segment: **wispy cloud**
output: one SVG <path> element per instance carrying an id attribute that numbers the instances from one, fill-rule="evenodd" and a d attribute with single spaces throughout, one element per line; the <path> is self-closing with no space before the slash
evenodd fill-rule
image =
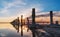
<path id="1" fill-rule="evenodd" d="M 23 5 L 27 4 L 25 3 L 21 0 L 15 0 L 12 2 L 8 2 L 4 1 L 3 4 L 5 4 L 5 8 L 9 8 L 13 6 Z"/>
<path id="2" fill-rule="evenodd" d="M 40 4 L 32 4 L 27 7 L 21 9 L 23 10 L 21 10 L 17 11 L 19 12 L 18 16 L 24 15 L 22 16 L 26 17 L 31 16 L 32 10 L 32 8 L 35 8 L 36 9 L 36 13 L 42 11 L 43 11 L 43 9 Z M 40 8 L 41 8 L 41 9 L 40 10 Z"/>
<path id="3" fill-rule="evenodd" d="M 0 10 L 0 13 L 4 14 L 8 14 L 10 13 L 8 12 L 13 13 L 9 11 L 13 11 L 9 9 L 12 7 L 20 7 L 20 5 L 25 5 L 27 3 L 25 3 L 21 0 L 15 0 L 12 2 L 3 1 L 2 5 L 3 3 L 4 6 L 5 7 Z"/>
<path id="4" fill-rule="evenodd" d="M 1 9 L 0 12 L 2 15 L 0 15 L 2 18 L 2 16 L 5 17 L 15 16 L 15 17 L 19 16 L 19 18 L 22 14 L 23 15 L 26 17 L 31 15 L 32 9 L 32 8 L 36 8 L 36 12 L 39 12 L 43 10 L 42 6 L 40 5 L 42 4 L 36 3 L 38 4 L 32 3 L 34 4 L 28 4 L 28 2 L 24 2 L 27 0 L 14 0 L 11 2 L 3 1 L 2 3 L 4 7 L 4 8 Z"/>
<path id="5" fill-rule="evenodd" d="M 27 17 L 31 15 L 32 9 L 33 8 L 37 9 L 36 10 L 36 12 L 42 11 L 44 9 L 40 6 L 42 5 L 38 3 L 37 4 L 33 3 L 34 4 L 28 4 L 28 2 L 24 2 L 28 0 L 13 0 L 10 2 L 9 2 L 5 0 L 4 2 L 3 0 L 1 4 L 3 5 L 3 8 L 0 9 L 0 19 L 2 22 L 5 21 L 7 22 L 8 20 L 9 22 L 16 18 L 21 16 L 22 15 L 25 17 Z M 2 18 L 3 18 L 3 19 L 2 20 Z"/>

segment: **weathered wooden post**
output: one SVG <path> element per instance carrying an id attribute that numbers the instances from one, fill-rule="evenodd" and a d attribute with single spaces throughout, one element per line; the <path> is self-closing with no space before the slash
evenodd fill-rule
<path id="1" fill-rule="evenodd" d="M 50 24 L 53 24 L 53 11 L 50 11 Z"/>
<path id="2" fill-rule="evenodd" d="M 27 16 L 27 28 L 28 26 L 27 33 L 29 30 L 29 18 Z"/>
<path id="3" fill-rule="evenodd" d="M 23 36 L 23 15 L 21 15 L 21 36 Z"/>
<path id="4" fill-rule="evenodd" d="M 18 16 L 18 20 L 17 24 L 18 22 L 18 27 L 17 31 L 19 34 L 19 27 L 20 23 L 19 18 Z"/>
<path id="5" fill-rule="evenodd" d="M 17 31 L 18 34 L 19 32 L 19 24 L 20 26 L 19 16 L 18 18 L 14 20 L 11 22 L 10 22 L 12 25 Z"/>
<path id="6" fill-rule="evenodd" d="M 32 24 L 35 24 L 35 8 L 33 8 L 32 11 Z"/>
<path id="7" fill-rule="evenodd" d="M 59 24 L 57 20 L 56 23 L 57 24 Z"/>
<path id="8" fill-rule="evenodd" d="M 32 37 L 35 37 L 35 8 L 33 8 L 32 11 L 32 29 L 31 27 L 32 31 Z"/>

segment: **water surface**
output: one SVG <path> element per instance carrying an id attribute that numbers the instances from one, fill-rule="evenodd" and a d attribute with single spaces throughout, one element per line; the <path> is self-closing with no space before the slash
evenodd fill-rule
<path id="1" fill-rule="evenodd" d="M 0 23 L 0 37 L 21 37 L 21 33 L 19 32 L 18 34 L 15 28 L 9 23 Z M 23 35 L 24 33 L 23 37 L 31 37 L 32 35 L 31 36 L 31 31 L 27 32 L 25 29 L 24 31 Z"/>

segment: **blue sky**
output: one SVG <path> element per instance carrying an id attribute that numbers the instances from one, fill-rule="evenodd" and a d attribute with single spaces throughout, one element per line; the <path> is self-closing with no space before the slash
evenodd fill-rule
<path id="1" fill-rule="evenodd" d="M 31 10 L 32 8 L 36 8 L 36 12 L 45 11 L 43 12 L 48 11 L 60 11 L 60 0 L 0 0 L 0 17 L 8 17 L 15 16 L 15 17 L 19 16 L 20 18 L 20 15 L 28 16 L 31 15 Z"/>

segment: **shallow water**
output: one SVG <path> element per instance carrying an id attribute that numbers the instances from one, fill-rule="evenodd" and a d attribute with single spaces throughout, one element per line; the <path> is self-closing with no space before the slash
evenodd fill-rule
<path id="1" fill-rule="evenodd" d="M 18 34 L 16 30 L 11 24 L 7 23 L 3 24 L 5 23 L 1 23 L 0 26 L 0 37 L 21 37 L 21 33 L 19 32 Z M 24 33 L 23 37 L 31 37 L 32 36 L 31 31 L 27 32 L 25 29 L 24 31 L 23 35 Z"/>

